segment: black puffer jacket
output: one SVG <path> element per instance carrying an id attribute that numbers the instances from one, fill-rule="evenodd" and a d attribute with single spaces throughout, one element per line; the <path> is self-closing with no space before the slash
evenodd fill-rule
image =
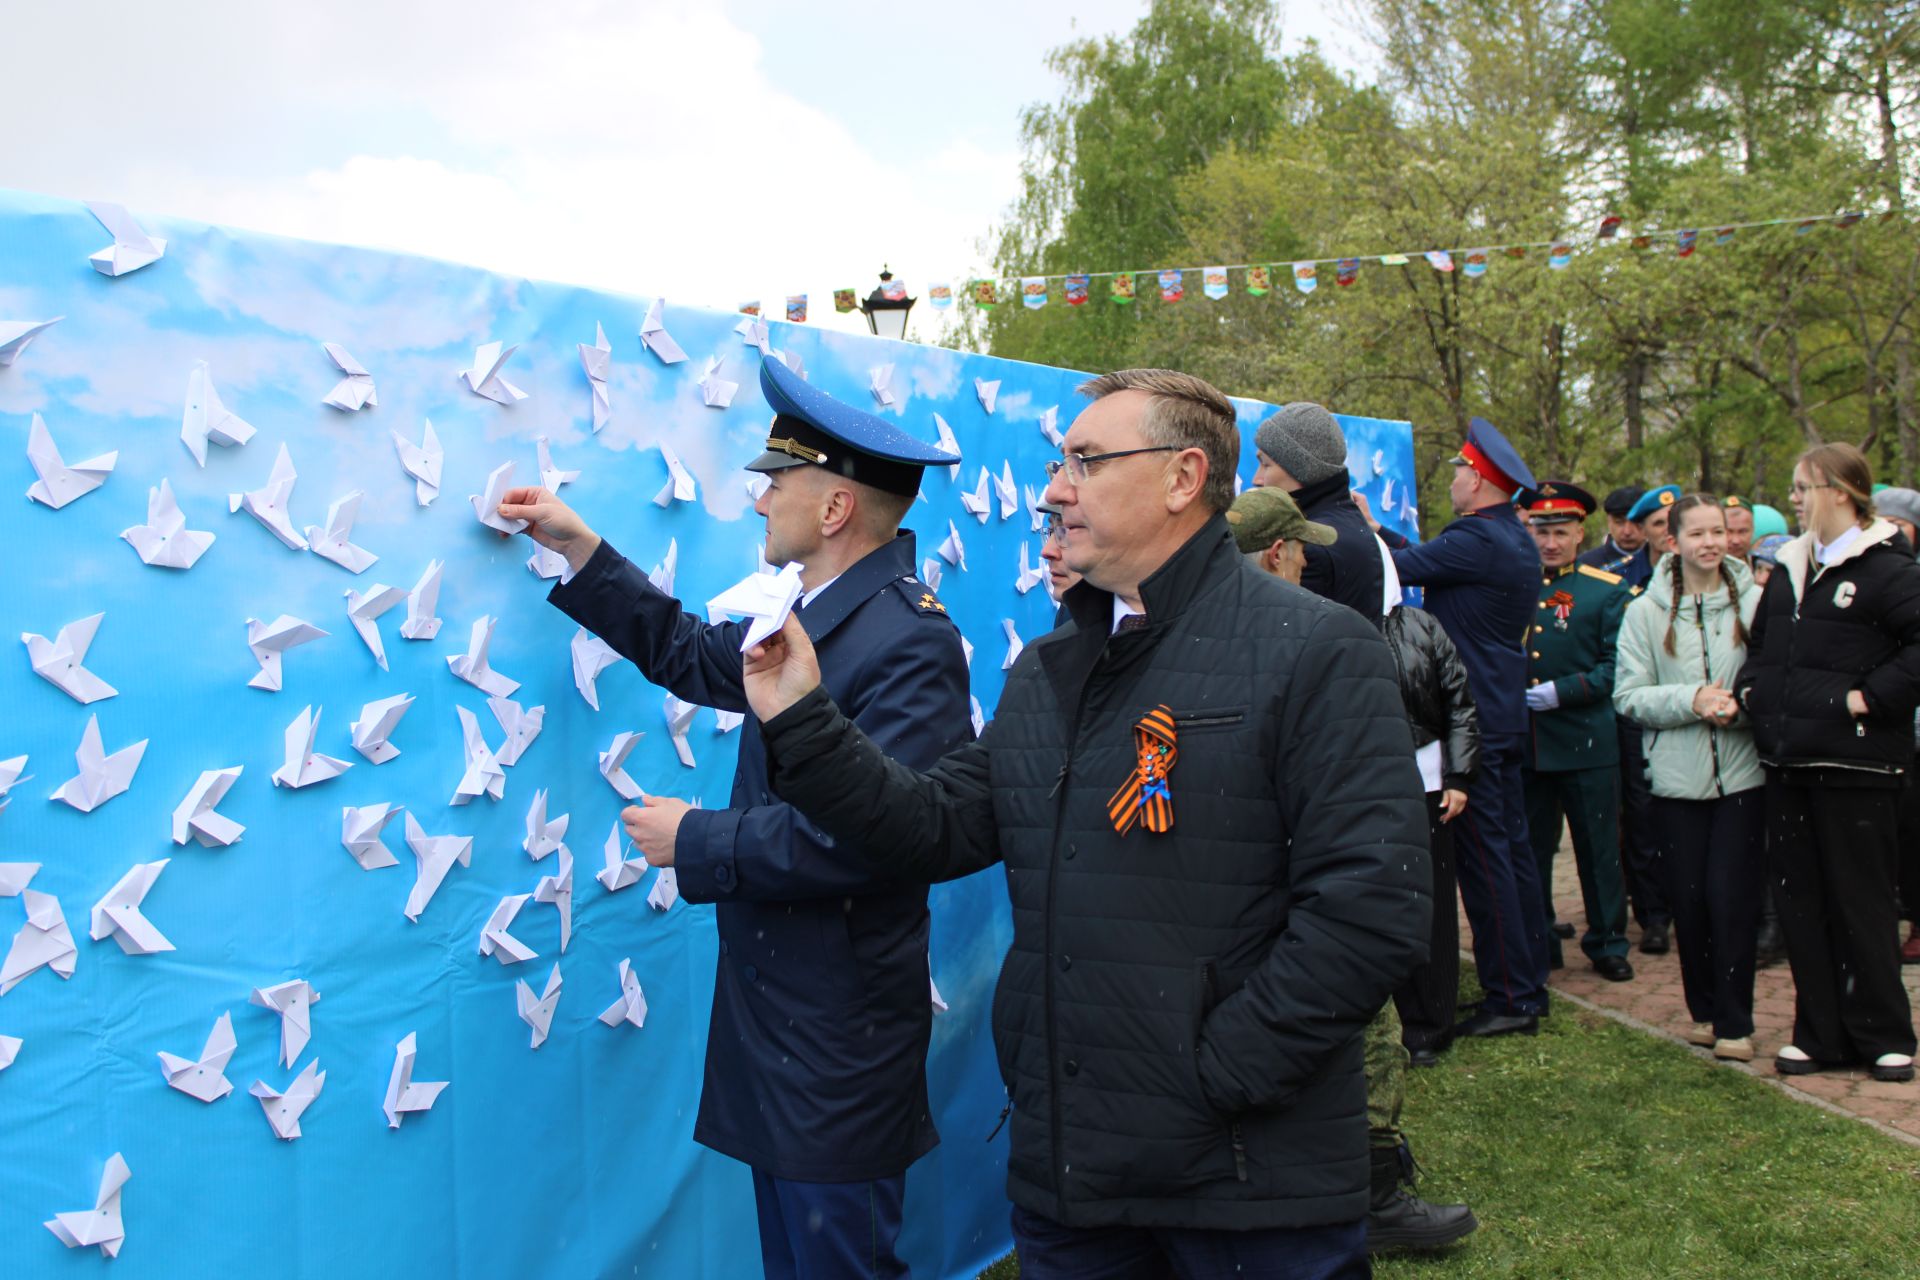
<path id="1" fill-rule="evenodd" d="M 1304 545 L 1305 563 L 1300 585 L 1315 594 L 1350 607 L 1379 627 L 1384 595 L 1384 565 L 1380 545 L 1351 496 L 1349 477 L 1343 469 L 1339 474 L 1296 491 L 1291 495 L 1307 519 L 1334 528 L 1338 539 L 1330 546 Z"/>
<path id="2" fill-rule="evenodd" d="M 1416 751 L 1435 741 L 1443 741 L 1443 782 L 1446 789 L 1467 790 L 1476 771 L 1480 746 L 1477 710 L 1470 691 L 1466 669 L 1454 645 L 1436 619 L 1422 610 L 1403 605 L 1396 607 L 1384 622 L 1383 632 L 1396 663 L 1402 695 L 1411 724 Z"/>
<path id="3" fill-rule="evenodd" d="M 1920 569 L 1890 522 L 1877 519 L 1838 560 L 1823 567 L 1814 563 L 1810 533 L 1783 547 L 1756 612 L 1747 659 L 1738 676 L 1737 691 L 1752 720 L 1761 760 L 1770 767 L 1835 769 L 1834 778 L 1896 785 L 1913 760 L 1914 711 L 1920 696 Z M 1857 721 L 1846 708 L 1847 693 L 1857 689 L 1864 695 L 1869 714 Z"/>
<path id="4" fill-rule="evenodd" d="M 1067 594 L 1072 621 L 1029 646 L 1010 676 L 988 731 L 923 776 L 888 761 L 817 691 L 764 726 L 774 787 L 853 851 L 932 881 L 955 878 L 1004 860 L 1015 931 L 993 1001 L 994 1040 L 1013 1108 L 1007 1186 L 1015 1204 L 1070 1226 L 1127 1225 L 1246 1229 L 1354 1222 L 1366 1214 L 1369 1165 L 1360 1033 L 1396 984 L 1424 957 L 1431 909 L 1426 810 L 1390 656 L 1378 633 L 1358 615 L 1251 568 L 1217 517 L 1141 585 L 1148 627 L 1110 636 L 1112 596 L 1084 583 Z M 1172 829 L 1117 831 L 1108 806 L 1136 770 L 1136 724 L 1161 705 L 1172 710 L 1178 756 L 1168 775 Z"/>

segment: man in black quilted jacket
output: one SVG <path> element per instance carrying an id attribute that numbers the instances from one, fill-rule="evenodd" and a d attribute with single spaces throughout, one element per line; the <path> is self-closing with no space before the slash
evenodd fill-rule
<path id="1" fill-rule="evenodd" d="M 1070 619 L 1022 654 L 986 733 L 923 775 L 887 760 L 820 690 L 810 644 L 794 625 L 747 656 L 747 694 L 763 721 L 772 785 L 851 852 L 903 874 L 941 882 L 1004 861 L 1015 929 L 993 1004 L 995 1043 L 1012 1113 L 1007 1182 L 1024 1280 L 1093 1275 L 1365 1277 L 1369 1166 L 1361 1030 L 1425 952 L 1431 908 L 1425 804 L 1391 658 L 1371 621 L 1254 570 L 1238 552 L 1226 521 L 1239 442 L 1231 402 L 1198 378 L 1140 369 L 1093 379 L 1045 495 L 1061 512 L 1065 563 L 1085 578 L 1065 597 Z"/>

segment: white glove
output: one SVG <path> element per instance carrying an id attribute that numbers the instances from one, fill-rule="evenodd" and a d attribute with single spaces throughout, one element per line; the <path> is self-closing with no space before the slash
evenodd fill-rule
<path id="1" fill-rule="evenodd" d="M 1559 708 L 1560 702 L 1556 684 L 1550 681 L 1529 687 L 1525 694 L 1526 704 L 1531 711 L 1549 711 Z"/>

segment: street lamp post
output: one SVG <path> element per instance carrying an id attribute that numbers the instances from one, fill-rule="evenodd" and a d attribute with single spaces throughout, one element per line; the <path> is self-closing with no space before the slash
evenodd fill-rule
<path id="1" fill-rule="evenodd" d="M 910 311 L 916 300 L 907 296 L 904 284 L 894 284 L 891 272 L 884 266 L 878 277 L 881 282 L 862 303 L 860 308 L 875 336 L 903 339 Z"/>

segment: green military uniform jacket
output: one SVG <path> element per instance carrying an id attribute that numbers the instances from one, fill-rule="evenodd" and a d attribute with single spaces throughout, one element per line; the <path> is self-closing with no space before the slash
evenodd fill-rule
<path id="1" fill-rule="evenodd" d="M 1528 634 L 1529 686 L 1552 682 L 1558 694 L 1558 708 L 1530 712 L 1530 746 L 1527 768 L 1546 772 L 1611 767 L 1618 765 L 1618 748 L 1612 703 L 1617 635 L 1627 606 L 1637 591 L 1616 574 L 1578 563 L 1548 572 L 1543 580 L 1535 622 Z"/>

